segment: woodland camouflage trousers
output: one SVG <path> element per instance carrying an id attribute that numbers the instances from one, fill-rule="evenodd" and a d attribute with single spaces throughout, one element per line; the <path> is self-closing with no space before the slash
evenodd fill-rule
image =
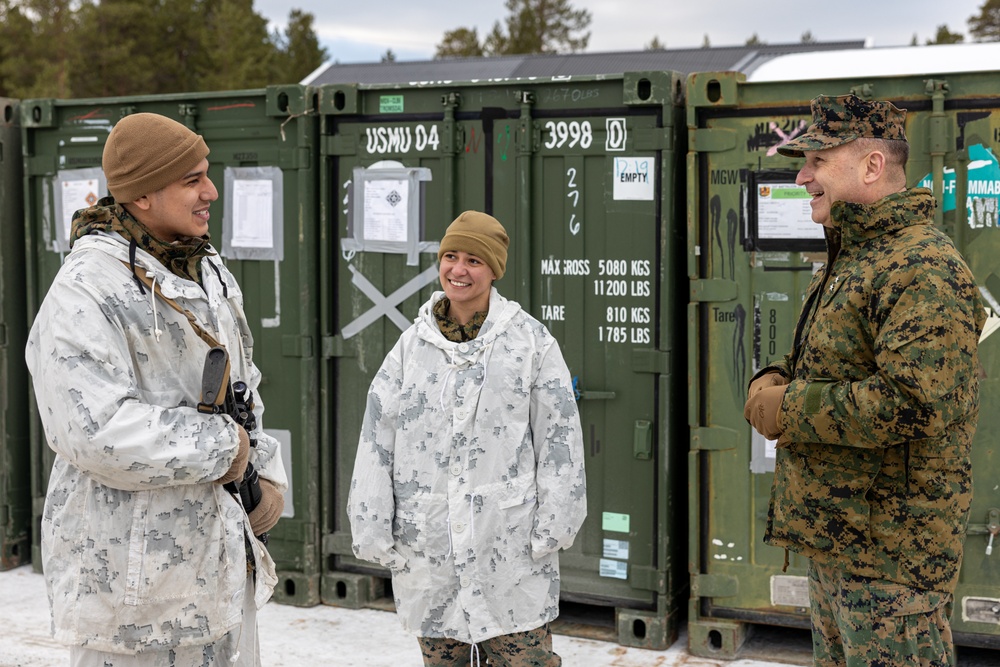
<path id="1" fill-rule="evenodd" d="M 848 574 L 839 568 L 822 566 L 809 562 L 809 580 L 814 664 L 819 667 L 955 667 L 955 654 L 949 622 L 953 597 L 946 593 L 928 591 L 886 581 Z"/>
<path id="2" fill-rule="evenodd" d="M 563 661 L 552 650 L 552 636 L 547 624 L 534 630 L 504 635 L 487 640 L 478 643 L 478 651 L 474 651 L 473 645 L 452 639 L 418 637 L 425 667 L 479 666 L 500 667 L 561 667 Z"/>

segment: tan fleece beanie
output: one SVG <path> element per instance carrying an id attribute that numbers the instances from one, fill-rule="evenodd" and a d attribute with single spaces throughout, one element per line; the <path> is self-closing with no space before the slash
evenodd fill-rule
<path id="1" fill-rule="evenodd" d="M 476 211 L 466 211 L 451 223 L 441 241 L 438 256 L 439 262 L 446 252 L 462 251 L 479 257 L 492 269 L 498 280 L 504 276 L 509 238 L 504 228 L 498 220 L 487 214 Z"/>
<path id="2" fill-rule="evenodd" d="M 116 124 L 109 135 L 104 148 L 102 162 L 110 193 L 118 203 L 127 203 L 157 191 L 178 180 L 199 164 L 210 152 L 202 137 L 180 123 L 164 116 L 151 113 L 137 113 L 125 117 Z"/>

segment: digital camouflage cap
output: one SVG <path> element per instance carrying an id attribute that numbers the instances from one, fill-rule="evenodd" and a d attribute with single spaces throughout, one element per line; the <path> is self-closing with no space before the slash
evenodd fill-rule
<path id="1" fill-rule="evenodd" d="M 805 151 L 816 151 L 832 148 L 860 138 L 871 138 L 906 141 L 904 126 L 906 110 L 898 108 L 888 101 L 864 100 L 852 94 L 837 96 L 818 96 L 811 101 L 812 123 L 803 134 L 778 147 L 776 151 L 787 157 L 802 157 Z"/>

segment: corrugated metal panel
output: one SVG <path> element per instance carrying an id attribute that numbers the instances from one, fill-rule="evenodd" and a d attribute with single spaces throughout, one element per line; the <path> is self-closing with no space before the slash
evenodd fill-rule
<path id="1" fill-rule="evenodd" d="M 510 78 L 525 59 L 524 55 L 499 58 L 477 58 L 406 62 L 342 64 L 333 64 L 312 79 L 316 85 L 324 84 L 353 83 L 382 84 L 393 83 L 407 84 L 426 81 L 457 81 Z"/>
<path id="2" fill-rule="evenodd" d="M 354 83 L 378 84 L 395 83 L 405 84 L 429 81 L 472 81 L 488 79 L 619 74 L 634 71 L 675 71 L 686 74 L 697 71 L 716 71 L 736 69 L 748 72 L 759 63 L 783 54 L 837 49 L 862 48 L 864 41 L 853 41 L 747 46 L 719 47 L 572 54 L 532 55 L 380 63 L 332 64 L 315 72 L 303 83 L 311 85 Z"/>
<path id="3" fill-rule="evenodd" d="M 803 52 L 783 54 L 760 63 L 752 70 L 745 70 L 749 81 L 781 81 L 831 79 L 861 76 L 896 76 L 953 72 L 993 71 L 1000 62 L 1000 42 L 918 46 L 884 47 L 873 49 L 847 49 L 821 53 Z"/>

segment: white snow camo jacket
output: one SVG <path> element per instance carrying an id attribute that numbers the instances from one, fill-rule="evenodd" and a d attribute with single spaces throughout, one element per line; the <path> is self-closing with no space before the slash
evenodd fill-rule
<path id="1" fill-rule="evenodd" d="M 369 390 L 348 505 L 355 555 L 390 568 L 398 617 L 407 631 L 423 637 L 447 637 L 470 643 L 542 626 L 557 616 L 560 585 L 558 550 L 570 547 L 587 513 L 582 432 L 570 375 L 555 339 L 542 324 L 492 288 L 488 317 L 475 340 L 460 344 L 446 339 L 435 322 L 431 306 L 444 295 L 437 291 L 386 357 Z"/>
<path id="2" fill-rule="evenodd" d="M 213 642 L 240 623 L 248 569 L 244 533 L 251 530 L 245 510 L 216 480 L 230 468 L 238 448 L 238 429 L 228 416 L 200 414 L 197 410 L 207 343 L 197 336 L 188 321 L 147 288 L 143 295 L 128 267 L 128 242 L 117 234 L 94 233 L 77 240 L 44 299 L 29 336 L 26 357 L 47 442 L 56 453 L 41 523 L 42 562 L 52 607 L 54 637 L 62 643 L 122 654 Z M 217 256 L 202 258 L 204 287 L 174 275 L 143 250 L 137 251 L 137 270 L 150 276 L 230 352 L 233 379 L 243 379 L 254 393 L 259 428 L 264 404 L 257 392 L 261 374 L 252 361 L 252 338 L 243 311 L 241 290 Z M 278 443 L 260 430 L 250 460 L 260 473 L 283 490 L 288 487 Z M 250 540 L 257 565 L 255 602 L 259 608 L 268 600 L 276 580 L 273 561 L 256 539 Z"/>

